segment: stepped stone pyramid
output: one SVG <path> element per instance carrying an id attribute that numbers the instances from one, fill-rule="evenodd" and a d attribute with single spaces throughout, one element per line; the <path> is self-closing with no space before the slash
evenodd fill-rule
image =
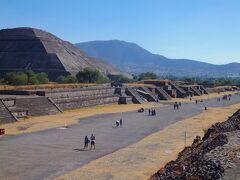
<path id="1" fill-rule="evenodd" d="M 72 44 L 66 41 L 60 39 L 52 34 L 39 29 L 30 28 L 22 27 L 23 28 L 4 29 L 0 30 L 0 73 L 3 74 L 7 72 L 16 71 L 32 70 L 38 72 L 45 72 L 49 75 L 50 79 L 54 79 L 60 75 L 64 75 L 69 74 L 75 75 L 82 69 L 86 67 L 97 69 L 106 75 L 117 75 L 122 74 L 128 76 L 126 73 L 124 73 L 103 61 L 90 57 L 86 54 L 77 48 Z"/>

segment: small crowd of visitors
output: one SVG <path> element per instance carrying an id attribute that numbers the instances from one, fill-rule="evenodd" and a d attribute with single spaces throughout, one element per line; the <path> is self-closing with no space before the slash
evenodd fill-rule
<path id="1" fill-rule="evenodd" d="M 223 101 L 231 101 L 231 96 L 233 95 L 229 94 L 227 95 L 223 95 L 221 99 L 220 97 L 217 98 L 217 102 L 220 102 L 222 98 L 222 102 Z"/>
<path id="2" fill-rule="evenodd" d="M 181 102 L 177 103 L 179 102 L 175 102 L 173 106 L 174 108 L 174 110 L 178 110 L 179 108 L 180 106 L 181 108 Z"/>
<path id="3" fill-rule="evenodd" d="M 89 140 L 88 136 L 85 136 L 84 143 L 84 149 L 88 149 L 88 144 L 90 143 L 91 146 L 90 147 L 91 151 L 93 149 L 95 149 L 95 137 L 92 133 L 90 138 Z"/>
<path id="4" fill-rule="evenodd" d="M 156 110 L 154 109 L 151 110 L 150 108 L 148 111 L 148 115 L 151 116 L 156 116 Z"/>

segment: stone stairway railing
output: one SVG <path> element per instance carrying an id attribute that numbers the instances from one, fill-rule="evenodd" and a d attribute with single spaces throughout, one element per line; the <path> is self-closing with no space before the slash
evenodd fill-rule
<path id="1" fill-rule="evenodd" d="M 144 103 L 145 102 L 141 96 L 132 88 L 126 88 L 126 93 L 128 96 L 132 96 L 133 98 L 133 102 L 139 104 Z"/>
<path id="2" fill-rule="evenodd" d="M 61 112 L 63 112 L 63 110 L 51 99 L 53 98 L 48 97 L 47 99 Z"/>
<path id="3" fill-rule="evenodd" d="M 11 112 L 6 105 L 5 105 L 3 100 L 0 100 L 0 124 L 13 122 L 17 121 L 17 119 Z"/>
<path id="4" fill-rule="evenodd" d="M 194 93 L 194 95 L 199 96 L 203 95 L 202 94 L 196 87 L 191 86 L 190 88 Z"/>
<path id="5" fill-rule="evenodd" d="M 156 92 L 157 92 L 160 98 L 160 99 L 165 100 L 170 100 L 171 98 L 171 97 L 167 92 L 162 89 L 163 88 L 158 87 L 157 89 L 156 87 Z"/>
<path id="6" fill-rule="evenodd" d="M 145 98 L 150 101 L 154 101 L 157 102 L 158 100 L 157 94 L 156 96 L 153 92 L 152 92 L 146 87 L 139 87 L 138 89 L 143 91 L 147 93 L 146 95 L 149 97 Z"/>
<path id="7" fill-rule="evenodd" d="M 200 89 L 204 91 L 205 94 L 208 94 L 208 92 L 206 88 L 202 85 L 200 85 Z"/>
<path id="8" fill-rule="evenodd" d="M 174 83 L 175 82 L 170 82 L 170 84 L 173 88 L 177 90 L 177 96 L 180 97 L 185 97 L 186 95 L 186 91 L 181 88 Z"/>

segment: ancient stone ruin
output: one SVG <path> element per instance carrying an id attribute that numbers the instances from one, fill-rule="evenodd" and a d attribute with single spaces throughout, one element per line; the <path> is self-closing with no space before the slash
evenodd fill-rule
<path id="1" fill-rule="evenodd" d="M 28 116 L 35 116 L 53 114 L 60 113 L 68 109 L 73 109 L 85 107 L 109 104 L 129 104 L 133 103 L 140 104 L 150 102 L 161 102 L 176 97 L 184 97 L 196 95 L 194 92 L 199 92 L 199 95 L 206 94 L 208 93 L 204 87 L 195 85 L 190 88 L 181 87 L 170 81 L 152 81 L 150 82 L 146 81 L 147 86 L 142 85 L 128 86 L 112 86 L 109 84 L 100 85 L 85 87 L 44 89 L 28 90 L 0 90 L 0 98 L 1 102 L 0 113 L 0 123 L 5 123 L 17 121 L 20 118 Z"/>
<path id="2" fill-rule="evenodd" d="M 70 74 L 75 75 L 81 70 L 86 67 L 90 67 L 98 70 L 106 75 L 117 75 L 121 74 L 125 76 L 130 76 L 126 73 L 124 73 L 110 65 L 98 59 L 90 57 L 86 54 L 81 51 L 72 44 L 66 41 L 60 39 L 52 34 L 39 29 L 29 28 L 15 28 L 13 29 L 6 29 L 0 30 L 0 74 L 4 74 L 7 72 L 19 71 L 32 70 L 36 72 L 46 72 L 49 76 L 50 79 L 54 80 L 60 75 L 65 75 Z"/>
<path id="3" fill-rule="evenodd" d="M 190 147 L 186 147 L 183 151 L 179 153 L 178 157 L 175 161 L 171 161 L 165 165 L 165 167 L 161 169 L 150 178 L 151 180 L 182 179 L 180 180 L 195 179 L 203 180 L 208 179 L 221 179 L 224 174 L 225 170 L 230 167 L 229 164 L 228 153 L 231 152 L 230 148 L 234 149 L 237 144 L 229 142 L 233 136 L 240 132 L 240 110 L 239 110 L 231 116 L 227 121 L 221 123 L 217 123 L 207 130 L 202 140 L 198 135 Z M 239 139 L 238 135 L 234 138 Z M 227 149 L 227 151 L 224 150 Z"/>

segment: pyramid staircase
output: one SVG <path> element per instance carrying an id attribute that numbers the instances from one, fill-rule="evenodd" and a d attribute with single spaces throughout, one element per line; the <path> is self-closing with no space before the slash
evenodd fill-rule
<path id="1" fill-rule="evenodd" d="M 190 88 L 194 93 L 195 96 L 201 96 L 203 94 L 195 87 L 191 86 Z"/>
<path id="2" fill-rule="evenodd" d="M 158 87 L 157 89 L 156 87 L 156 92 L 158 95 L 161 101 L 162 100 L 171 100 L 171 96 L 165 91 L 160 87 Z"/>
<path id="3" fill-rule="evenodd" d="M 133 97 L 132 101 L 133 99 L 133 103 L 140 104 L 144 103 L 145 102 L 143 98 L 141 97 L 137 91 L 132 88 L 126 88 L 126 93 L 128 96 L 132 96 Z"/>
<path id="4" fill-rule="evenodd" d="M 153 101 L 157 102 L 158 100 L 158 96 L 152 92 L 146 87 L 139 87 L 138 89 L 142 91 L 147 92 L 141 95 L 146 97 L 144 98 L 147 99 L 149 101 Z M 140 92 L 139 92 L 140 94 L 142 93 Z"/>
<path id="5" fill-rule="evenodd" d="M 177 96 L 178 98 L 182 98 L 186 97 L 186 91 L 181 88 L 178 86 L 173 82 L 169 82 L 170 84 L 173 88 L 174 89 L 178 90 L 177 91 Z"/>
<path id="6" fill-rule="evenodd" d="M 2 99 L 0 99 L 0 124 L 8 123 L 12 122 L 16 122 L 17 120 L 17 119 L 11 112 L 8 107 L 7 107 Z"/>

